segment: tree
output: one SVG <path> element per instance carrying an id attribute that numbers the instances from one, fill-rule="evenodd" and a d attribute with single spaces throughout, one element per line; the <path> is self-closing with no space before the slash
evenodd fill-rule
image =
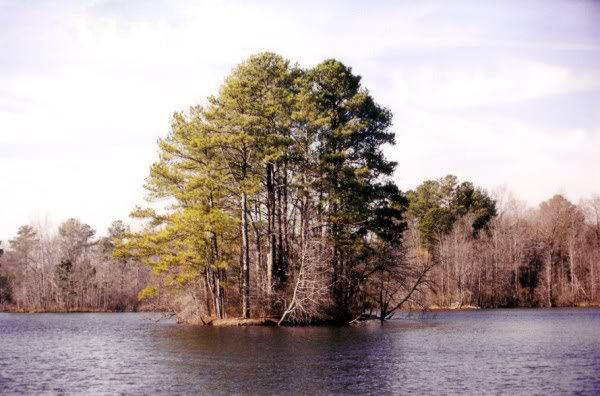
<path id="1" fill-rule="evenodd" d="M 236 67 L 226 79 L 217 96 L 209 98 L 207 106 L 174 115 L 171 132 L 167 138 L 159 141 L 160 158 L 152 167 L 146 185 L 151 200 L 171 200 L 163 212 L 138 208 L 132 216 L 148 220 L 148 229 L 128 235 L 127 241 L 118 243 L 114 254 L 116 258 L 135 257 L 147 263 L 166 285 L 184 289 L 198 281 L 204 285 L 203 295 L 213 302 L 203 310 L 209 316 L 213 307 L 217 318 L 224 317 L 225 294 L 241 297 L 241 317 L 251 317 L 254 300 L 263 303 L 263 314 L 282 314 L 295 319 L 301 295 L 314 280 L 315 257 L 330 257 L 329 281 L 320 284 L 328 284 L 332 298 L 319 298 L 323 304 L 304 315 L 305 320 L 329 309 L 331 299 L 336 303 L 330 314 L 346 321 L 360 308 L 361 274 L 369 270 L 360 260 L 373 236 L 399 246 L 405 226 L 402 217 L 407 201 L 390 179 L 396 164 L 384 159 L 381 146 L 394 143 L 390 112 L 376 104 L 349 67 L 333 60 L 327 61 L 310 70 L 302 70 L 276 54 L 262 53 L 251 57 Z M 240 290 L 229 287 L 238 278 Z M 330 255 L 321 250 L 330 248 Z"/>
<path id="2" fill-rule="evenodd" d="M 420 243 L 413 227 L 408 230 L 409 235 L 402 247 L 381 241 L 374 244 L 370 260 L 373 262 L 372 269 L 369 275 L 369 285 L 365 289 L 366 293 L 378 309 L 378 318 L 382 323 L 386 320 L 392 318 L 396 311 L 406 305 L 424 307 L 422 293 L 432 290 L 433 285 L 430 274 L 435 264 L 429 255 L 422 253 Z"/>
<path id="3" fill-rule="evenodd" d="M 382 153 L 382 145 L 395 143 L 394 134 L 390 130 L 392 117 L 390 111 L 376 104 L 368 91 L 361 86 L 361 77 L 353 74 L 352 69 L 335 60 L 327 60 L 306 73 L 306 86 L 311 92 L 311 103 L 318 118 L 312 122 L 318 125 L 317 148 L 319 181 L 317 185 L 321 215 L 320 223 L 325 225 L 326 233 L 332 244 L 332 280 L 335 305 L 334 316 L 343 321 L 351 319 L 363 307 L 356 299 L 360 289 L 360 253 L 368 242 L 368 236 L 372 233 L 392 243 L 399 243 L 405 226 L 402 217 L 406 201 L 394 183 L 387 178 L 393 174 L 396 163 L 387 160 Z"/>
<path id="4" fill-rule="evenodd" d="M 94 277 L 96 272 L 95 268 L 91 265 L 91 260 L 89 248 L 96 243 L 92 240 L 96 232 L 89 225 L 82 223 L 76 219 L 72 218 L 67 220 L 60 225 L 58 230 L 59 238 L 59 244 L 62 254 L 62 258 L 61 263 L 65 263 L 65 266 L 72 265 L 72 270 L 77 273 L 72 280 L 74 288 L 78 288 L 78 297 L 77 306 L 82 309 L 90 304 L 90 292 L 94 287 Z"/>
<path id="5" fill-rule="evenodd" d="M 1 256 L 0 283 L 0 298 L 3 303 L 14 303 L 19 309 L 40 311 L 53 310 L 110 310 L 135 309 L 135 291 L 129 286 L 138 282 L 147 283 L 146 271 L 141 271 L 136 274 L 126 270 L 115 271 L 115 261 L 106 252 L 112 253 L 113 243 L 107 238 L 94 239 L 95 232 L 91 227 L 75 219 L 69 219 L 53 230 L 39 223 L 20 227 L 15 238 L 11 240 L 10 247 Z"/>
<path id="6" fill-rule="evenodd" d="M 188 114 L 177 113 L 173 116 L 171 132 L 167 138 L 159 141 L 161 153 L 159 161 L 152 165 L 145 187 L 149 192 L 149 199 L 155 201 L 170 199 L 171 203 L 161 215 L 154 210 L 137 208 L 131 216 L 147 220 L 149 224 L 148 228 L 139 233 L 125 233 L 126 239 L 118 239 L 114 256 L 121 260 L 131 257 L 150 266 L 154 274 L 162 278 L 164 286 L 174 290 L 184 288 L 189 285 L 196 285 L 202 290 L 194 290 L 201 295 L 200 301 L 206 301 L 205 314 L 210 317 L 213 309 L 218 319 L 224 317 L 224 286 L 229 260 L 234 254 L 237 222 L 235 214 L 231 207 L 234 203 L 234 184 L 223 160 L 219 136 L 212 134 L 206 122 L 203 108 L 191 108 Z M 158 296 L 158 284 L 143 290 L 141 296 Z"/>
<path id="7" fill-rule="evenodd" d="M 247 319 L 250 315 L 250 222 L 252 223 L 257 244 L 256 260 L 260 260 L 260 231 L 256 224 L 258 220 L 251 216 L 252 200 L 259 212 L 261 184 L 266 187 L 265 198 L 268 243 L 267 264 L 267 293 L 285 287 L 288 257 L 286 230 L 288 219 L 288 171 L 289 159 L 286 152 L 291 143 L 290 136 L 294 72 L 286 59 L 271 53 L 263 53 L 251 57 L 234 69 L 221 88 L 218 97 L 211 97 L 205 113 L 211 133 L 215 140 L 232 182 L 231 189 L 238 198 L 241 235 L 242 316 Z"/>
<path id="8" fill-rule="evenodd" d="M 310 240 L 305 240 L 300 248 L 299 268 L 293 279 L 293 290 L 278 323 L 280 325 L 285 322 L 308 323 L 317 320 L 323 320 L 328 318 L 327 313 L 323 308 L 331 305 L 331 269 L 329 265 L 331 249 L 321 245 L 328 243 L 324 240 L 315 238 Z"/>
<path id="9" fill-rule="evenodd" d="M 565 291 L 565 285 L 570 284 L 571 293 L 570 297 L 572 304 L 576 298 L 575 293 L 576 276 L 575 269 L 576 239 L 581 230 L 584 220 L 584 216 L 578 208 L 561 195 L 556 195 L 550 199 L 540 204 L 540 227 L 547 254 L 545 269 L 547 301 L 549 307 L 557 304 L 557 294 L 563 295 Z M 554 293 L 557 287 L 560 293 Z"/>
<path id="10" fill-rule="evenodd" d="M 56 281 L 59 296 L 58 300 L 62 302 L 64 308 L 68 311 L 73 308 L 73 300 L 77 295 L 76 284 L 74 278 L 73 263 L 68 259 L 64 259 L 56 266 L 55 273 Z"/>
<path id="11" fill-rule="evenodd" d="M 31 307 L 36 306 L 40 306 L 40 289 L 39 268 L 36 256 L 39 249 L 37 234 L 33 227 L 28 225 L 19 227 L 16 238 L 9 241 L 11 248 L 14 252 L 15 260 L 18 267 L 17 271 L 21 280 L 20 284 L 26 305 Z"/>
<path id="12" fill-rule="evenodd" d="M 10 304 L 12 301 L 12 291 L 8 276 L 2 272 L 2 264 L 0 261 L 0 305 L 5 304 Z M 4 250 L 0 248 L 0 258 L 4 255 Z M 3 243 L 0 241 L 0 245 Z"/>
<path id="13" fill-rule="evenodd" d="M 589 300 L 594 301 L 596 297 L 597 278 L 600 273 L 600 195 L 594 195 L 589 199 L 587 199 L 582 202 L 583 211 L 586 219 L 587 233 L 587 243 L 586 247 L 589 253 L 587 255 L 588 264 L 589 294 Z"/>
<path id="14" fill-rule="evenodd" d="M 414 190 L 407 193 L 409 201 L 409 216 L 412 222 L 418 225 L 422 245 L 428 252 L 434 265 L 439 265 L 439 281 L 441 304 L 446 305 L 456 302 L 462 307 L 464 300 L 464 291 L 474 294 L 465 288 L 475 267 L 475 247 L 483 245 L 486 241 L 478 241 L 482 230 L 487 230 L 491 221 L 497 214 L 496 203 L 486 192 L 469 182 L 460 183 L 455 176 L 449 175 L 441 179 L 425 181 Z M 478 278 L 477 284 L 480 284 L 481 271 L 476 271 Z M 455 294 L 459 301 L 451 301 Z"/>

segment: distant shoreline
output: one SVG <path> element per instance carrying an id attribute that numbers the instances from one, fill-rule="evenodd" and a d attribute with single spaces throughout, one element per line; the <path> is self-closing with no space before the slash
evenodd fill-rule
<path id="1" fill-rule="evenodd" d="M 433 306 L 426 309 L 402 309 L 397 311 L 397 313 L 414 313 L 457 312 L 487 310 L 522 309 L 576 308 L 578 309 L 593 308 L 600 308 L 600 304 L 592 303 L 594 304 L 587 304 L 567 305 L 548 307 L 529 307 L 525 306 L 513 307 L 478 307 L 470 305 L 466 305 L 461 307 L 439 306 Z M 63 314 L 90 313 L 171 313 L 171 311 L 154 307 L 144 307 L 134 310 L 88 310 L 84 309 L 62 310 L 52 310 L 30 309 L 20 307 L 0 305 L 0 313 L 38 314 L 57 313 Z M 177 319 L 177 324 L 188 325 L 199 325 L 221 327 L 252 326 L 277 326 L 278 318 L 265 318 L 261 317 L 246 319 L 235 317 L 222 319 L 207 318 L 204 322 L 200 321 L 185 322 Z M 374 315 L 367 318 L 358 320 L 350 324 L 364 323 L 374 321 L 380 321 Z M 284 323 L 283 326 L 296 326 L 296 324 L 290 323 Z M 323 323 L 313 323 L 313 325 L 334 324 L 325 322 Z"/>
<path id="2" fill-rule="evenodd" d="M 558 305 L 550 307 L 546 306 L 509 306 L 487 307 L 482 307 L 471 305 L 466 304 L 461 307 L 449 306 L 439 306 L 435 305 L 424 309 L 401 309 L 397 312 L 412 312 L 445 311 L 467 311 L 478 310 L 511 309 L 537 309 L 560 308 L 600 308 L 600 303 L 577 303 L 579 304 L 565 305 Z"/>
<path id="3" fill-rule="evenodd" d="M 12 306 L 0 305 L 0 313 L 25 313 L 29 314 L 46 313 L 142 313 L 149 312 L 161 313 L 170 312 L 166 310 L 153 307 L 142 307 L 135 309 L 131 310 L 105 310 L 83 309 L 61 310 L 54 309 L 50 309 L 46 310 L 38 308 L 27 308 Z"/>

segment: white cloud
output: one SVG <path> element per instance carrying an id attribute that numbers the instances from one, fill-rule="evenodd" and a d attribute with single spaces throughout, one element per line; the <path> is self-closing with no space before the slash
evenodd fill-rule
<path id="1" fill-rule="evenodd" d="M 590 130 L 572 129 L 550 134 L 536 126 L 515 120 L 490 118 L 466 119 L 460 116 L 411 110 L 402 112 L 396 123 L 398 146 L 387 150 L 388 156 L 398 162 L 397 182 L 402 189 L 413 189 L 424 180 L 441 178 L 447 174 L 455 174 L 462 180 L 469 180 L 490 190 L 499 185 L 506 185 L 531 205 L 536 205 L 564 188 L 574 199 L 588 195 L 600 189 L 595 173 L 600 167 L 600 127 Z"/>
<path id="2" fill-rule="evenodd" d="M 551 96 L 600 89 L 600 72 L 592 71 L 581 74 L 564 67 L 523 59 L 501 59 L 491 68 L 479 68 L 466 65 L 458 71 L 454 68 L 444 69 L 435 64 L 430 64 L 407 70 L 400 65 L 393 77 L 395 83 L 396 103 L 406 106 L 416 106 L 443 109 L 454 109 L 502 104 Z"/>
<path id="3" fill-rule="evenodd" d="M 598 162 L 600 126 L 591 124 L 590 131 L 567 129 L 549 132 L 530 120 L 493 117 L 494 105 L 600 88 L 596 46 L 576 22 L 562 40 L 530 34 L 528 25 L 521 23 L 507 28 L 493 22 L 489 13 L 459 15 L 438 2 L 407 3 L 383 2 L 375 6 L 349 2 L 284 4 L 279 2 L 111 1 L 91 0 L 65 3 L 45 2 L 4 5 L 0 49 L 5 57 L 0 67 L 0 239 L 12 238 L 18 226 L 29 221 L 34 213 L 49 214 L 58 222 L 75 215 L 103 232 L 113 219 L 125 217 L 135 204 L 143 202 L 142 182 L 156 156 L 156 139 L 167 134 L 171 112 L 202 102 L 217 91 L 227 73 L 246 56 L 259 51 L 275 51 L 307 68 L 326 58 L 338 58 L 354 68 L 378 101 L 394 111 L 398 146 L 389 152 L 400 162 L 397 178 L 402 188 L 412 188 L 425 179 L 452 173 L 490 188 L 502 182 L 533 204 L 562 187 L 580 197 L 600 188 L 589 181 Z M 458 110 L 485 105 L 493 108 L 482 116 L 460 114 Z M 550 60 L 528 55 L 521 50 L 558 51 Z M 585 63 L 579 69 L 572 66 L 569 59 L 585 52 Z M 538 14 L 532 8 L 518 11 L 525 20 Z M 479 50 L 499 47 L 498 55 L 490 58 Z M 505 6 L 503 19 L 515 12 Z M 566 61 L 561 51 L 570 52 Z"/>

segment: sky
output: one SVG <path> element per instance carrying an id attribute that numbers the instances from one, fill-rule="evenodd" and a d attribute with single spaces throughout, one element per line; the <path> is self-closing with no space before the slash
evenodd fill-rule
<path id="1" fill-rule="evenodd" d="M 12 239 L 20 225 L 40 222 L 57 225 L 71 216 L 89 224 L 102 236 L 113 219 L 126 219 L 135 205 L 145 205 L 143 183 L 158 152 L 156 140 L 168 134 L 171 113 L 204 103 L 209 95 L 216 94 L 226 75 L 247 56 L 264 51 L 275 52 L 303 67 L 310 67 L 333 57 L 352 67 L 378 103 L 392 110 L 397 145 L 385 149 L 387 156 L 399 163 L 394 177 L 401 190 L 412 189 L 425 180 L 452 174 L 493 192 L 503 185 L 532 207 L 560 192 L 575 202 L 600 191 L 600 2 L 571 0 L 467 1 L 243 1 L 80 0 L 74 1 L 0 0 L 0 240 Z"/>

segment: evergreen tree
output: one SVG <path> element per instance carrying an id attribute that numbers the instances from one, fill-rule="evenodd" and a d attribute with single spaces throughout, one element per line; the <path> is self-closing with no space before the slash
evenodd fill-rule
<path id="1" fill-rule="evenodd" d="M 72 262 L 68 259 L 64 259 L 56 266 L 55 273 L 55 281 L 57 285 L 58 293 L 58 300 L 62 302 L 63 307 L 68 311 L 73 307 L 73 301 L 77 294 L 73 266 Z"/>
<path id="2" fill-rule="evenodd" d="M 358 297 L 363 286 L 361 272 L 367 271 L 360 258 L 368 253 L 370 240 L 376 237 L 394 245 L 400 243 L 405 225 L 401 217 L 407 202 L 390 179 L 396 164 L 385 160 L 381 146 L 394 143 L 390 112 L 376 104 L 349 68 L 336 61 L 327 61 L 313 69 L 301 70 L 276 54 L 263 53 L 251 57 L 234 69 L 226 79 L 217 96 L 209 98 L 207 106 L 174 115 L 170 135 L 159 142 L 160 160 L 152 165 L 146 185 L 151 200 L 169 200 L 165 211 L 138 208 L 131 215 L 147 220 L 148 227 L 142 232 L 130 234 L 116 245 L 115 257 L 136 257 L 150 265 L 166 286 L 185 289 L 199 280 L 206 291 L 199 293 L 212 301 L 204 310 L 210 317 L 213 306 L 217 319 L 225 316 L 226 291 L 236 294 L 232 287 L 239 278 L 242 317 L 247 318 L 260 309 L 251 303 L 251 297 L 262 304 L 262 313 L 281 314 L 288 303 L 289 278 L 318 279 L 314 274 L 307 274 L 303 262 L 310 240 L 325 239 L 331 242 L 331 294 L 336 302 L 330 314 L 344 321 L 362 309 Z M 156 295 L 157 289 L 147 289 L 143 295 Z"/>
<path id="3" fill-rule="evenodd" d="M 443 236 L 449 233 L 456 221 L 467 215 L 472 215 L 471 225 L 473 234 L 476 238 L 480 230 L 485 228 L 497 213 L 495 201 L 484 191 L 480 188 L 476 188 L 471 182 L 458 183 L 456 176 L 450 175 L 438 180 L 429 180 L 422 183 L 413 191 L 406 193 L 409 200 L 409 212 L 419 223 L 424 245 L 432 247 Z"/>
<path id="4" fill-rule="evenodd" d="M 359 275 L 356 271 L 369 234 L 374 233 L 384 240 L 400 242 L 405 225 L 401 217 L 406 201 L 393 182 L 388 179 L 393 173 L 396 163 L 387 160 L 383 155 L 382 145 L 395 143 L 394 134 L 390 129 L 392 116 L 390 111 L 377 105 L 366 89 L 361 88 L 360 77 L 353 74 L 350 68 L 335 60 L 327 60 L 308 72 L 308 85 L 317 117 L 314 122 L 318 124 L 318 141 L 320 205 L 323 215 L 323 221 L 327 226 L 327 234 L 333 243 L 333 292 L 336 303 L 333 314 L 341 320 L 346 320 L 361 308 L 355 300 L 360 288 Z"/>
<path id="5" fill-rule="evenodd" d="M 10 281 L 9 277 L 2 272 L 2 263 L 0 263 L 0 304 L 8 304 L 12 303 L 12 290 Z M 0 258 L 4 255 L 4 250 L 0 248 Z M 3 243 L 0 241 L 0 245 Z"/>

